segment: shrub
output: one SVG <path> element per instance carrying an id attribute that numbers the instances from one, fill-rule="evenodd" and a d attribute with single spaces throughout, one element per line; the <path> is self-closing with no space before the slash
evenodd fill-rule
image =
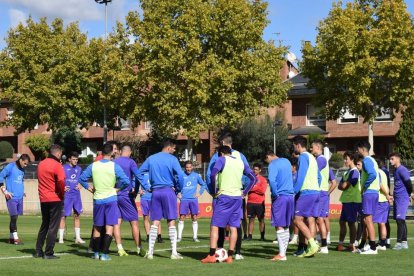
<path id="1" fill-rule="evenodd" d="M 12 158 L 13 157 L 14 149 L 11 143 L 7 141 L 1 141 L 0 144 L 0 160 L 4 160 L 8 158 Z"/>

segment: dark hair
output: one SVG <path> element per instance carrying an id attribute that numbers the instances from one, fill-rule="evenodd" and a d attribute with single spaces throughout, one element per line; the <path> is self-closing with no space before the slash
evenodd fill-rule
<path id="1" fill-rule="evenodd" d="M 260 169 L 261 171 L 262 167 L 262 164 L 260 163 L 254 163 L 253 166 L 253 168 L 256 167 Z"/>
<path id="2" fill-rule="evenodd" d="M 305 137 L 298 135 L 293 138 L 293 144 L 298 145 L 299 145 L 304 148 L 306 148 L 307 144 L 307 141 Z"/>
<path id="3" fill-rule="evenodd" d="M 49 153 L 53 155 L 59 152 L 62 152 L 63 150 L 63 149 L 60 145 L 54 144 L 52 145 L 51 145 L 49 149 Z"/>
<path id="4" fill-rule="evenodd" d="M 67 159 L 70 159 L 72 157 L 78 158 L 79 157 L 79 153 L 75 151 L 74 151 L 70 153 L 69 153 L 67 157 Z"/>
<path id="5" fill-rule="evenodd" d="M 275 154 L 273 150 L 268 150 L 265 154 L 265 158 L 268 156 L 275 156 Z"/>
<path id="6" fill-rule="evenodd" d="M 392 152 L 389 156 L 389 158 L 393 157 L 397 157 L 401 159 L 401 154 L 397 152 Z"/>
<path id="7" fill-rule="evenodd" d="M 232 145 L 233 141 L 231 134 L 227 133 L 223 135 L 222 135 L 219 140 L 221 146 L 224 143 L 230 145 Z"/>
<path id="8" fill-rule="evenodd" d="M 297 168 L 298 166 L 298 158 L 291 158 L 290 163 L 291 161 L 291 165 Z"/>
<path id="9" fill-rule="evenodd" d="M 357 154 L 355 152 L 349 151 L 345 151 L 347 152 L 344 152 L 343 156 L 344 158 L 349 157 L 350 159 L 350 160 L 354 161 Z"/>
<path id="10" fill-rule="evenodd" d="M 28 154 L 21 154 L 19 158 L 17 159 L 20 160 L 25 161 L 28 160 L 26 161 L 31 162 L 30 157 Z"/>
<path id="11" fill-rule="evenodd" d="M 177 144 L 173 141 L 174 140 L 168 139 L 166 140 L 165 140 L 163 144 L 163 148 L 169 147 L 173 147 Z"/>
<path id="12" fill-rule="evenodd" d="M 111 155 L 113 151 L 113 144 L 111 144 L 108 142 L 103 145 L 102 153 L 104 156 L 109 155 Z"/>
<path id="13" fill-rule="evenodd" d="M 357 142 L 356 147 L 359 148 L 363 148 L 367 150 L 368 152 L 371 148 L 371 146 L 369 142 L 365 140 L 360 140 L 362 141 Z"/>
<path id="14" fill-rule="evenodd" d="M 232 152 L 230 147 L 228 146 L 219 146 L 217 150 L 220 157 L 221 154 L 227 155 L 231 155 Z"/>
<path id="15" fill-rule="evenodd" d="M 189 164 L 192 165 L 193 165 L 192 161 L 189 161 L 189 160 L 184 163 L 185 166 Z"/>
<path id="16" fill-rule="evenodd" d="M 116 145 L 119 149 L 119 145 L 118 142 L 114 140 L 110 140 L 109 142 L 108 140 L 106 144 L 110 144 L 111 146 Z"/>

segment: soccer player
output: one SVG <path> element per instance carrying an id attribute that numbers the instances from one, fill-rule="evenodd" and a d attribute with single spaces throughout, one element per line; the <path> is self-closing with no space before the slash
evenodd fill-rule
<path id="1" fill-rule="evenodd" d="M 363 223 L 366 228 L 369 240 L 369 249 L 364 250 L 365 243 L 363 238 L 358 248 L 360 254 L 377 254 L 376 244 L 375 239 L 375 230 L 372 219 L 376 209 L 379 195 L 379 187 L 378 165 L 376 161 L 369 155 L 369 151 L 371 147 L 368 141 L 359 141 L 356 146 L 359 153 L 363 156 L 362 163 L 361 183 L 363 191 L 362 198 L 362 209 Z"/>
<path id="2" fill-rule="evenodd" d="M 135 192 L 133 182 L 133 177 L 138 178 L 138 168 L 136 162 L 131 158 L 132 150 L 130 145 L 124 144 L 121 149 L 121 156 L 114 159 L 115 164 L 117 164 L 121 167 L 125 174 L 130 180 L 128 187 L 118 192 L 117 198 L 120 217 L 118 220 L 118 224 L 114 226 L 114 236 L 117 246 L 119 256 L 128 256 L 122 245 L 121 230 L 120 228 L 122 221 L 127 221 L 130 223 L 132 234 L 137 250 L 137 254 L 141 255 L 144 253 L 142 249 L 138 220 L 138 211 L 135 202 L 137 192 Z M 121 183 L 117 181 L 116 188 L 121 188 Z"/>
<path id="3" fill-rule="evenodd" d="M 292 218 L 292 222 L 290 225 L 290 232 L 291 234 L 289 244 L 298 245 L 299 241 L 299 236 L 298 238 L 299 233 L 299 229 L 293 224 L 293 216 Z M 295 183 L 296 183 L 297 175 L 297 171 L 298 165 L 297 163 L 298 161 L 296 157 L 295 157 L 291 159 L 291 163 L 292 179 L 292 186 L 294 182 Z M 277 243 L 277 236 L 275 242 L 273 243 Z"/>
<path id="4" fill-rule="evenodd" d="M 377 207 L 373 216 L 373 222 L 378 224 L 379 239 L 379 243 L 376 248 L 380 250 L 386 251 L 386 241 L 387 233 L 386 224 L 388 217 L 390 206 L 391 199 L 389 195 L 388 183 L 387 182 L 387 177 L 385 173 L 382 169 L 379 169 L 378 172 L 379 173 L 380 185 L 379 198 L 377 203 Z M 376 160 L 378 163 L 379 161 L 377 158 Z"/>
<path id="5" fill-rule="evenodd" d="M 339 242 L 337 248 L 338 251 L 343 251 L 344 249 L 343 245 L 347 231 L 346 224 L 348 224 L 350 241 L 348 248 L 351 252 L 355 253 L 356 251 L 355 245 L 356 235 L 356 227 L 355 222 L 357 222 L 358 213 L 361 207 L 361 195 L 360 174 L 356 165 L 359 159 L 357 154 L 350 152 L 344 152 L 344 165 L 348 167 L 348 171 L 344 174 L 337 188 L 342 191 L 340 198 L 342 205 L 342 210 L 339 223 L 340 225 Z"/>
<path id="6" fill-rule="evenodd" d="M 329 166 L 328 161 L 323 154 L 323 144 L 321 140 L 314 140 L 312 143 L 312 154 L 315 156 L 320 174 L 322 178 L 320 187 L 321 191 L 320 190 L 319 206 L 320 212 L 318 216 L 317 221 L 321 238 L 321 244 L 320 253 L 328 254 L 327 239 L 327 231 L 325 223 L 325 218 L 327 218 L 329 214 Z"/>
<path id="7" fill-rule="evenodd" d="M 141 184 L 141 188 L 139 189 L 140 199 L 140 204 L 141 210 L 143 217 L 145 230 L 147 235 L 146 242 L 149 242 L 150 226 L 150 208 L 152 196 L 152 193 L 143 189 Z M 163 243 L 163 240 L 161 234 L 161 223 L 158 228 L 158 232 L 157 241 L 159 243 Z M 143 181 L 149 185 L 150 185 L 149 178 L 149 174 L 147 173 L 143 175 Z M 135 180 L 138 181 L 138 179 Z"/>
<path id="8" fill-rule="evenodd" d="M 240 152 L 232 148 L 232 144 L 233 140 L 230 134 L 224 134 L 219 140 L 219 144 L 221 145 L 230 147 L 232 152 L 232 156 L 233 156 L 242 160 L 245 166 L 249 166 L 246 157 Z M 211 190 L 210 181 L 210 177 L 212 168 L 214 167 L 215 163 L 219 156 L 217 151 L 212 157 L 208 166 L 206 177 L 206 181 L 209 192 L 212 196 L 216 192 Z M 241 253 L 242 237 L 242 227 L 237 228 L 238 233 L 237 237 L 238 237 L 236 244 L 235 256 L 235 260 L 243 260 L 244 258 Z M 224 242 L 226 238 L 225 231 L 226 228 L 219 228 L 218 240 L 217 244 L 219 249 L 224 246 Z M 246 213 L 245 208 L 245 199 L 243 199 L 242 204 L 242 213 L 243 215 L 241 223 L 243 227 L 243 219 Z M 247 186 L 249 180 L 242 176 L 242 183 L 246 183 Z M 213 205 L 214 203 L 214 197 L 213 199 Z"/>
<path id="9" fill-rule="evenodd" d="M 193 242 L 200 242 L 198 239 L 198 227 L 197 216 L 199 212 L 198 203 L 198 199 L 203 193 L 206 187 L 206 184 L 198 173 L 193 172 L 193 166 L 191 161 L 186 161 L 185 164 L 184 185 L 178 197 L 180 200 L 180 218 L 178 226 L 178 238 L 177 242 L 180 242 L 182 239 L 182 234 L 184 227 L 184 220 L 186 216 L 189 212 L 191 214 L 193 233 Z M 197 191 L 198 185 L 200 188 L 198 192 Z"/>
<path id="10" fill-rule="evenodd" d="M 265 224 L 264 220 L 265 214 L 265 195 L 267 188 L 267 180 L 261 175 L 262 165 L 256 162 L 253 166 L 253 171 L 257 179 L 256 183 L 253 187 L 248 194 L 247 205 L 247 215 L 249 219 L 249 233 L 248 240 L 252 240 L 252 233 L 253 235 L 255 217 L 257 217 L 259 221 L 260 238 L 261 242 L 265 240 Z"/>
<path id="11" fill-rule="evenodd" d="M 298 167 L 297 180 L 294 186 L 294 191 L 296 195 L 295 214 L 294 223 L 299 229 L 301 233 L 308 241 L 308 246 L 305 252 L 301 252 L 305 247 L 301 243 L 295 256 L 302 257 L 309 257 L 314 255 L 319 249 L 319 248 L 314 239 L 315 233 L 316 231 L 315 218 L 319 216 L 319 201 L 320 189 L 319 184 L 321 178 L 316 160 L 306 149 L 307 141 L 303 136 L 296 136 L 293 140 L 293 144 L 295 153 L 300 154 L 298 160 Z M 305 223 L 305 219 L 307 219 L 307 224 Z"/>
<path id="12" fill-rule="evenodd" d="M 169 229 L 169 233 L 172 249 L 171 259 L 184 259 L 177 251 L 177 233 L 175 225 L 175 221 L 177 218 L 177 198 L 176 194 L 183 186 L 183 172 L 177 158 L 172 155 L 176 149 L 175 143 L 168 139 L 164 144 L 162 151 L 147 158 L 139 170 L 139 180 L 143 187 L 147 191 L 152 191 L 152 196 L 150 209 L 150 213 L 152 224 L 150 231 L 149 249 L 145 256 L 148 259 L 153 259 L 154 246 L 158 231 L 158 227 L 162 218 L 166 219 Z M 150 184 L 146 183 L 144 177 L 144 173 L 149 173 Z M 175 178 L 177 176 L 178 184 Z"/>
<path id="13" fill-rule="evenodd" d="M 242 196 L 246 196 L 249 191 L 256 181 L 256 177 L 249 167 L 245 165 L 241 159 L 236 157 L 232 156 L 231 148 L 227 146 L 220 146 L 217 151 L 220 155 L 211 171 L 210 180 L 210 187 L 213 191 L 216 199 L 213 203 L 213 214 L 211 222 L 210 237 L 210 251 L 208 256 L 200 261 L 203 263 L 216 263 L 215 253 L 217 248 L 218 234 L 218 227 L 225 228 L 228 224 L 231 230 L 229 245 L 227 263 L 233 263 L 233 255 L 238 235 L 237 227 L 240 228 L 240 221 L 242 217 Z M 242 192 L 242 175 L 246 175 L 251 181 Z"/>
<path id="14" fill-rule="evenodd" d="M 289 227 L 293 217 L 294 209 L 294 195 L 292 175 L 290 162 L 285 158 L 279 158 L 272 150 L 266 153 L 265 161 L 269 164 L 268 171 L 269 175 L 268 176 L 271 191 L 272 205 L 271 211 L 272 215 L 272 226 L 274 226 L 276 230 L 279 247 L 279 253 L 270 260 L 275 261 L 287 261 L 286 252 L 289 241 Z"/>
<path id="15" fill-rule="evenodd" d="M 10 244 L 19 245 L 23 245 L 23 242 L 19 238 L 17 230 L 17 220 L 19 215 L 23 215 L 23 197 L 25 196 L 24 189 L 24 176 L 25 172 L 24 170 L 30 162 L 30 157 L 26 154 L 22 154 L 16 162 L 10 163 L 0 172 L 0 186 L 3 193 L 6 199 L 6 202 L 10 217 L 10 221 L 9 228 L 10 232 L 9 241 Z"/>
<path id="16" fill-rule="evenodd" d="M 78 180 L 82 172 L 81 167 L 77 165 L 78 163 L 79 154 L 77 152 L 73 152 L 68 155 L 67 161 L 68 163 L 63 166 L 65 173 L 65 193 L 63 215 L 61 219 L 59 231 L 59 243 L 61 244 L 65 243 L 63 239 L 66 221 L 66 217 L 72 215 L 72 211 L 73 209 L 74 223 L 75 239 L 75 243 L 79 244 L 83 244 L 86 242 L 80 238 L 80 215 L 83 211 L 83 210 L 80 192 L 80 185 L 78 185 Z"/>
<path id="17" fill-rule="evenodd" d="M 394 190 L 393 194 L 394 202 L 394 218 L 397 224 L 397 242 L 394 247 L 395 250 L 408 249 L 407 236 L 407 228 L 405 220 L 407 211 L 410 201 L 410 195 L 412 192 L 412 185 L 409 172 L 406 167 L 401 164 L 401 155 L 396 152 L 390 154 L 390 161 L 391 165 L 395 168 L 394 175 Z"/>
<path id="18" fill-rule="evenodd" d="M 379 162 L 378 163 L 379 168 L 385 173 L 387 180 L 388 186 L 388 190 L 390 190 L 391 181 L 390 177 L 390 173 L 387 167 L 386 166 L 386 161 L 384 156 L 380 156 L 382 157 L 378 158 Z M 389 216 L 387 216 L 387 220 L 386 225 L 385 223 L 387 233 L 386 240 L 386 248 L 391 248 L 390 242 L 390 238 L 391 230 L 389 220 Z"/>
<path id="19" fill-rule="evenodd" d="M 117 191 L 125 189 L 130 185 L 130 180 L 119 165 L 111 161 L 113 149 L 112 144 L 106 143 L 102 149 L 103 159 L 95 162 L 88 166 L 86 170 L 81 175 L 78 182 L 86 189 L 93 193 L 93 221 L 94 225 L 93 242 L 93 248 L 94 254 L 92 258 L 103 261 L 108 261 L 112 259 L 108 255 L 112 237 L 114 225 L 118 225 L 118 219 L 120 216 L 117 201 Z M 115 188 L 116 182 L 117 180 L 121 182 L 120 188 Z M 101 229 L 105 226 L 105 235 L 101 236 Z M 88 179 L 92 179 L 93 183 L 93 187 L 88 184 Z M 102 255 L 98 254 L 102 249 Z"/>

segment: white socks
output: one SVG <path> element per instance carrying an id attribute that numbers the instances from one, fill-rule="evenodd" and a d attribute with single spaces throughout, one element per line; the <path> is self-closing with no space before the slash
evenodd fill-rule
<path id="1" fill-rule="evenodd" d="M 80 228 L 74 228 L 75 232 L 75 236 L 76 240 L 80 240 L 81 239 L 80 234 Z"/>
<path id="2" fill-rule="evenodd" d="M 123 248 L 122 244 L 117 244 L 118 251 L 123 250 Z"/>
<path id="3" fill-rule="evenodd" d="M 182 239 L 182 234 L 184 227 L 184 221 L 182 221 L 180 220 L 178 224 L 178 239 L 182 240 L 180 239 Z"/>
<path id="4" fill-rule="evenodd" d="M 157 226 L 153 225 L 150 227 L 149 244 L 149 248 L 148 253 L 149 255 L 153 255 L 154 247 L 155 242 L 157 238 L 158 228 Z"/>
<path id="5" fill-rule="evenodd" d="M 285 229 L 283 230 L 277 230 L 276 234 L 277 236 L 279 247 L 279 254 L 281 257 L 285 257 L 286 255 L 286 251 L 288 246 L 289 240 L 289 229 Z"/>
<path id="6" fill-rule="evenodd" d="M 63 241 L 64 231 L 64 229 L 59 229 L 59 240 L 62 241 Z"/>
<path id="7" fill-rule="evenodd" d="M 171 243 L 172 250 L 172 254 L 175 255 L 177 254 L 177 231 L 175 227 L 176 226 L 171 226 L 173 227 L 169 227 L 169 236 Z M 151 230 L 152 232 L 152 227 Z"/>
<path id="8" fill-rule="evenodd" d="M 198 235 L 198 223 L 197 221 L 193 221 L 192 225 L 193 231 L 193 239 L 197 239 Z"/>
<path id="9" fill-rule="evenodd" d="M 19 240 L 17 231 L 12 233 L 13 237 L 13 239 L 17 240 L 18 238 Z"/>

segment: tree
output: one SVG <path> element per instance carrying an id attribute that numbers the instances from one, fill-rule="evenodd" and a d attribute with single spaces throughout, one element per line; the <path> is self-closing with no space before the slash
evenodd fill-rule
<path id="1" fill-rule="evenodd" d="M 118 28 L 118 33 L 113 35 L 118 38 L 120 48 L 130 49 L 129 62 L 135 62 L 139 71 L 136 75 L 134 94 L 128 97 L 123 96 L 125 111 L 136 125 L 143 120 L 151 121 L 160 132 L 170 134 L 181 132 L 191 139 L 199 139 L 199 132 L 227 125 L 235 126 L 246 118 L 257 115 L 267 107 L 279 105 L 285 101 L 289 83 L 281 83 L 279 72 L 282 66 L 286 47 L 277 47 L 271 42 L 264 42 L 261 35 L 268 23 L 266 10 L 267 4 L 259 0 L 252 1 L 242 0 L 227 1 L 181 0 L 142 0 L 141 5 L 143 14 L 131 13 L 127 16 L 125 29 Z M 135 42 L 130 46 L 125 39 L 133 35 Z"/>
<path id="2" fill-rule="evenodd" d="M 249 162 L 261 162 L 264 156 L 268 150 L 273 150 L 274 136 L 273 137 L 274 130 L 276 131 L 276 147 L 277 155 L 281 157 L 290 157 L 290 143 L 288 140 L 288 129 L 284 126 L 276 126 L 275 129 L 273 125 L 275 120 L 268 115 L 261 118 L 251 119 L 246 120 L 234 130 L 232 131 L 233 143 L 234 148 L 242 152 L 246 157 Z M 275 117 L 282 118 L 282 116 L 280 113 Z"/>
<path id="3" fill-rule="evenodd" d="M 51 138 L 50 138 L 53 144 L 57 144 L 63 147 L 64 151 L 63 150 L 63 154 L 67 156 L 72 152 L 76 152 L 80 153 L 82 150 L 81 139 L 82 141 L 82 135 L 79 131 L 71 129 L 67 127 L 62 127 L 52 134 Z"/>
<path id="4" fill-rule="evenodd" d="M 35 160 L 40 160 L 46 156 L 47 155 L 47 151 L 50 146 L 50 142 L 48 138 L 44 135 L 33 135 L 26 138 L 25 143 L 30 149 L 35 157 Z"/>
<path id="5" fill-rule="evenodd" d="M 325 108 L 326 119 L 336 119 L 342 116 L 346 111 L 362 116 L 365 122 L 369 124 L 369 139 L 373 149 L 373 122 L 376 116 L 391 111 L 399 112 L 402 107 L 414 103 L 414 46 L 412 42 L 414 38 L 414 31 L 411 17 L 403 0 L 354 0 L 353 4 L 348 2 L 343 8 L 342 2 L 334 3 L 329 15 L 319 25 L 315 47 L 306 42 L 303 47 L 303 60 L 301 67 L 303 74 L 311 79 L 307 85 L 318 89 L 318 95 L 315 99 L 316 104 Z"/>
<path id="6" fill-rule="evenodd" d="M 11 158 L 13 157 L 14 149 L 11 143 L 7 141 L 0 141 L 0 160 L 2 161 L 8 159 L 6 158 Z"/>
<path id="7" fill-rule="evenodd" d="M 123 135 L 122 136 L 118 136 L 116 137 L 116 141 L 122 145 L 123 144 L 128 144 L 131 146 L 132 152 L 131 158 L 135 160 L 140 163 L 144 161 L 146 158 L 144 151 L 143 153 L 143 148 L 142 148 L 144 143 L 140 137 Z"/>
<path id="8" fill-rule="evenodd" d="M 71 23 L 64 27 L 63 20 L 56 18 L 49 26 L 45 17 L 41 19 L 38 23 L 29 18 L 25 25 L 21 24 L 14 28 L 10 29 L 6 40 L 7 44 L 5 48 L 0 54 L 0 77 L 2 90 L 0 98 L 9 100 L 14 110 L 12 118 L 6 121 L 6 125 L 13 125 L 18 133 L 33 129 L 38 124 L 46 124 L 54 131 L 64 126 L 74 129 L 78 127 L 88 127 L 95 116 L 97 108 L 101 109 L 99 102 L 99 90 L 93 83 L 94 79 L 90 77 L 95 66 L 89 56 L 89 47 L 86 34 L 82 33 L 76 23 Z"/>
<path id="9" fill-rule="evenodd" d="M 403 159 L 410 160 L 414 160 L 414 146 L 413 142 L 414 132 L 414 107 L 408 107 L 403 113 L 403 120 L 400 124 L 400 128 L 396 135 L 396 146 L 395 150 L 401 154 Z"/>

